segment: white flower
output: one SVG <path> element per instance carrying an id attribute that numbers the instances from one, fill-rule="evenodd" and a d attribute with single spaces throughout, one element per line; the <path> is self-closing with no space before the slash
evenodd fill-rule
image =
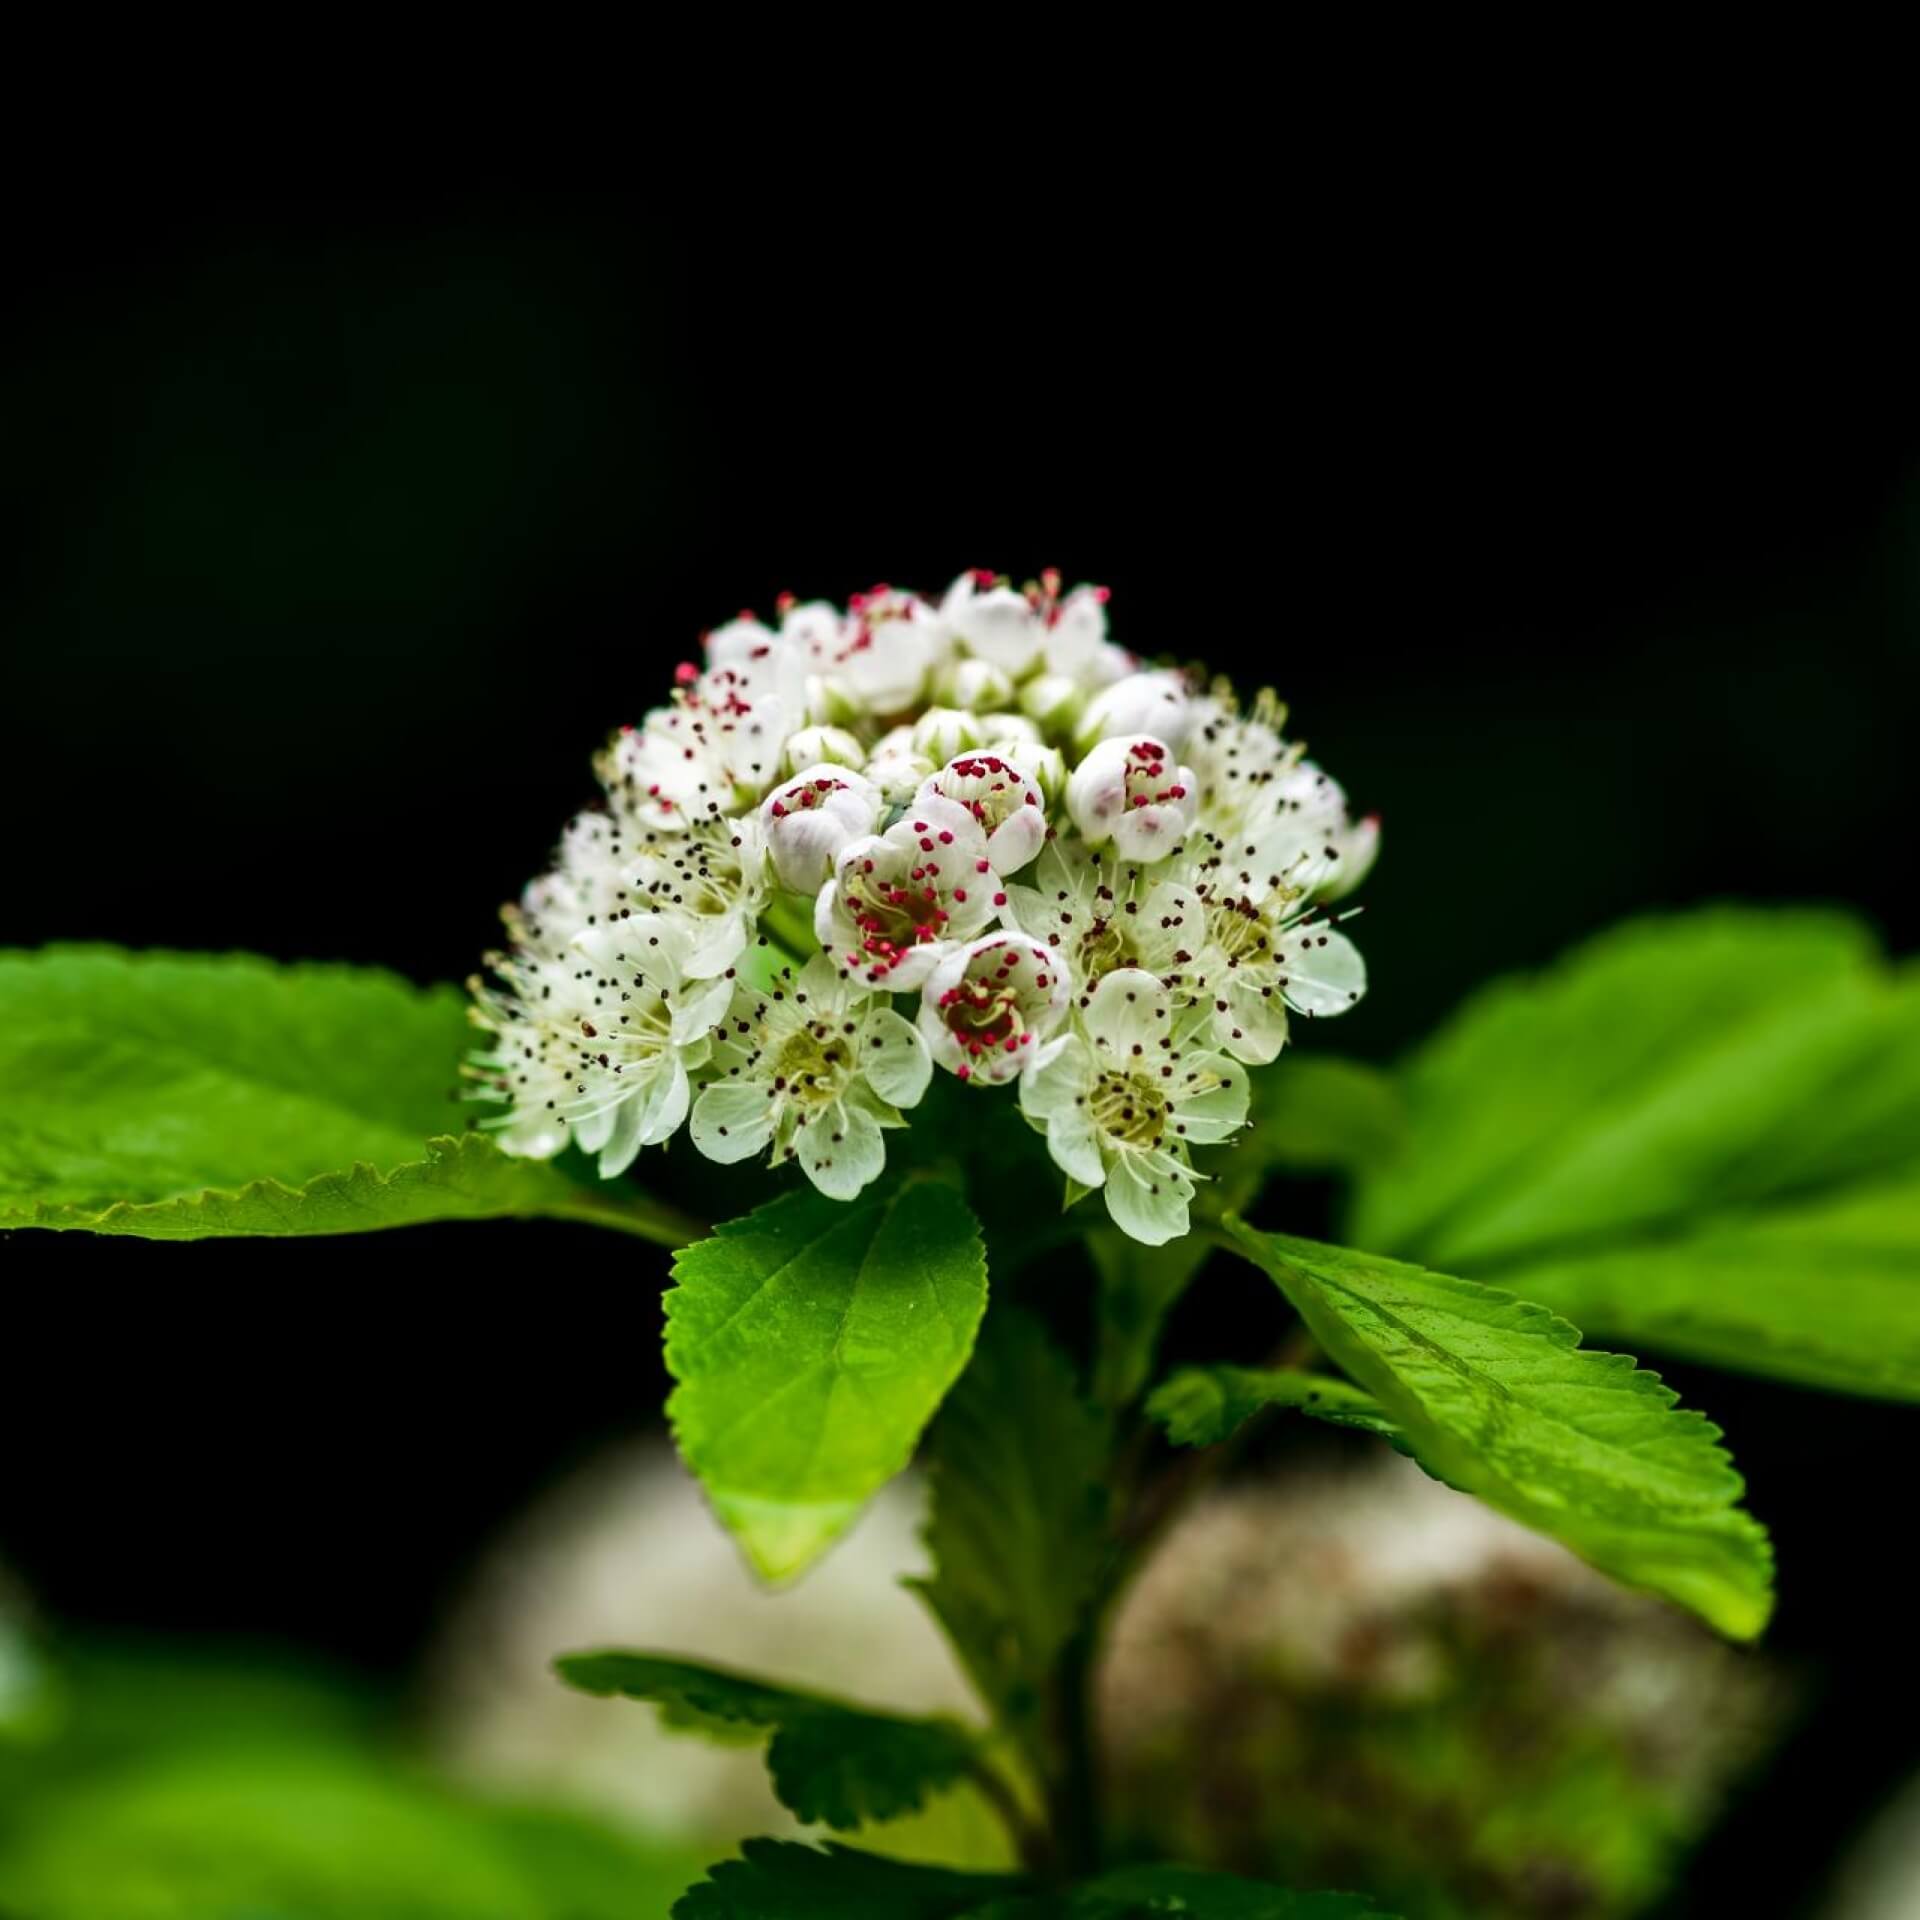
<path id="1" fill-rule="evenodd" d="M 681 832 L 643 831 L 638 853 L 628 871 L 626 892 L 634 906 L 674 917 L 688 940 L 683 966 L 689 979 L 711 979 L 733 965 L 748 944 L 768 895 L 764 839 L 757 815 L 706 819 Z"/>
<path id="2" fill-rule="evenodd" d="M 821 1190 L 850 1197 L 884 1165 L 879 1136 L 924 1089 L 933 1059 L 972 1082 L 1020 1082 L 1024 1108 L 1077 1181 L 1103 1185 L 1115 1220 L 1148 1241 L 1182 1231 L 1193 1178 L 1186 1152 L 1229 1131 L 1245 1107 L 1244 1067 L 1271 1062 L 1287 1043 L 1289 1016 L 1341 1013 L 1366 991 L 1363 961 L 1324 909 L 1363 877 L 1378 847 L 1377 821 L 1353 820 L 1340 787 L 1283 736 L 1284 710 L 1269 692 L 1243 707 L 1227 684 L 1143 664 L 1108 637 L 1105 589 L 1073 587 L 1051 569 L 1023 586 L 984 571 L 960 576 L 939 605 L 883 585 L 838 606 L 781 595 L 772 624 L 745 613 L 706 634 L 704 663 L 679 666 L 670 700 L 618 734 L 597 761 L 606 801 L 571 822 L 547 871 L 507 914 L 508 947 L 474 989 L 474 1019 L 492 1038 L 468 1066 L 508 1151 L 548 1157 L 576 1138 L 610 1176 L 690 1119 L 702 1150 L 720 1159 L 800 1157 Z M 800 975 L 763 986 L 776 955 L 808 944 L 794 895 L 807 899 L 821 952 Z M 916 994 L 911 1024 L 888 996 Z"/>
<path id="3" fill-rule="evenodd" d="M 1100 846 L 1110 839 L 1125 858 L 1155 861 L 1175 851 L 1193 820 L 1197 805 L 1193 775 L 1179 764 L 1163 742 L 1151 736 L 1139 735 L 1104 740 L 1093 747 L 1069 777 L 1066 802 L 1074 823 L 1090 846 Z"/>
<path id="4" fill-rule="evenodd" d="M 1029 1121 L 1046 1134 L 1052 1160 L 1083 1187 L 1102 1189 L 1110 1216 L 1125 1233 L 1152 1246 L 1184 1235 L 1194 1186 L 1189 1149 L 1225 1141 L 1244 1123 L 1247 1107 L 1246 1070 L 1220 1055 L 1179 1045 L 1172 996 L 1156 977 L 1134 969 L 1105 975 L 1081 1016 L 1081 1030 L 1047 1043 L 1021 1083 L 1020 1102 Z"/>
<path id="5" fill-rule="evenodd" d="M 1063 595 L 1061 574 L 1050 568 L 1022 591 L 984 569 L 963 574 L 953 583 L 942 603 L 941 616 L 971 655 L 1002 669 L 1017 682 L 1039 665 L 1049 673 L 1078 678 L 1096 669 L 1106 645 L 1106 588 L 1079 586 Z"/>
<path id="6" fill-rule="evenodd" d="M 1192 998 L 1191 964 L 1205 929 L 1201 898 L 1176 870 L 1152 869 L 1088 849 L 1081 841 L 1050 841 L 1021 882 L 1008 884 L 1007 921 L 1060 956 L 1082 1004 L 1106 975 L 1126 968 L 1152 972 L 1180 997 Z"/>
<path id="7" fill-rule="evenodd" d="M 1058 573 L 1043 574 L 1043 596 L 1040 611 L 1045 630 L 1044 657 L 1048 673 L 1074 677 L 1085 675 L 1097 661 L 1106 644 L 1108 591 L 1103 587 L 1081 586 L 1060 597 Z"/>
<path id="8" fill-rule="evenodd" d="M 1249 825 L 1263 824 L 1269 860 L 1281 859 L 1301 877 L 1307 891 L 1324 900 L 1337 900 L 1356 889 L 1377 857 L 1379 835 L 1377 818 L 1351 822 L 1346 797 L 1340 786 L 1310 760 L 1297 759 L 1276 774 L 1248 814 Z"/>
<path id="9" fill-rule="evenodd" d="M 681 826 L 695 820 L 717 817 L 739 802 L 723 753 L 709 734 L 703 720 L 678 707 L 652 710 L 638 727 L 624 727 L 597 763 L 599 776 L 618 806 L 638 822 L 656 828 Z"/>
<path id="10" fill-rule="evenodd" d="M 996 1084 L 1016 1078 L 1035 1058 L 1035 1043 L 1050 1034 L 1067 1012 L 1069 993 L 1065 969 L 1051 950 L 1017 933 L 996 932 L 949 951 L 923 986 L 918 1023 L 937 1063 L 961 1077 Z"/>
<path id="11" fill-rule="evenodd" d="M 950 644 L 945 624 L 924 600 L 882 584 L 863 594 L 854 594 L 844 617 L 824 602 L 795 606 L 787 613 L 782 631 L 793 636 L 812 669 L 842 687 L 862 711 L 874 714 L 896 714 L 919 701 L 931 671 L 943 660 Z"/>
<path id="12" fill-rule="evenodd" d="M 1325 862 L 1299 850 L 1293 825 L 1282 820 L 1229 845 L 1207 836 L 1192 890 L 1201 907 L 1196 921 L 1185 929 L 1188 963 L 1176 989 L 1199 1009 L 1214 1043 L 1245 1062 L 1264 1063 L 1274 1059 L 1286 1042 L 1288 1008 L 1313 1018 L 1345 1013 L 1366 990 L 1365 962 L 1349 938 L 1316 915 L 1310 891 Z"/>
<path id="13" fill-rule="evenodd" d="M 816 894 L 825 882 L 840 851 L 853 840 L 872 834 L 881 802 L 879 793 L 864 776 L 848 767 L 819 764 L 775 789 L 763 804 L 761 815 L 769 853 L 780 883 L 791 890 Z"/>
<path id="14" fill-rule="evenodd" d="M 1178 754 L 1188 733 L 1191 700 L 1185 674 L 1163 670 L 1130 675 L 1101 690 L 1090 699 L 1076 728 L 1076 739 L 1083 750 L 1102 740 L 1123 735 L 1150 735 Z"/>
<path id="15" fill-rule="evenodd" d="M 735 619 L 709 631 L 704 637 L 704 649 L 709 666 L 715 668 L 746 668 L 770 658 L 787 647 L 788 642 L 749 612 L 743 611 Z"/>
<path id="16" fill-rule="evenodd" d="M 899 1109 L 917 1105 L 930 1080 L 931 1066 L 925 1042 L 916 1028 L 881 999 L 863 995 L 822 955 L 815 955 L 796 977 L 789 969 L 764 993 L 743 988 L 735 995 L 712 1058 L 716 1079 L 702 1091 L 692 1111 L 691 1136 L 698 1151 L 722 1163 L 738 1162 L 771 1147 L 774 1165 L 796 1158 L 816 1188 L 833 1199 L 852 1199 L 885 1169 L 884 1128 L 904 1125 Z"/>
<path id="17" fill-rule="evenodd" d="M 902 992 L 920 987 L 950 945 L 971 939 L 995 921 L 1008 899 L 987 853 L 986 837 L 967 810 L 936 795 L 919 799 L 885 834 L 851 842 L 838 856 L 833 877 L 821 891 L 816 905 L 815 930 L 822 947 L 871 986 Z"/>
<path id="18" fill-rule="evenodd" d="M 1028 598 L 1004 580 L 979 569 L 955 579 L 939 609 L 949 628 L 972 655 L 1002 669 L 1015 680 L 1024 676 L 1039 660 L 1046 630 Z"/>
<path id="19" fill-rule="evenodd" d="M 1049 834 L 1045 802 L 1038 786 L 1006 758 L 985 751 L 956 756 L 924 783 L 918 798 L 937 798 L 959 805 L 969 813 L 986 839 L 985 854 L 995 872 L 1004 876 L 1023 868 L 1039 853 Z"/>
<path id="20" fill-rule="evenodd" d="M 1317 889 L 1316 898 L 1324 902 L 1339 901 L 1355 891 L 1369 874 L 1378 857 L 1381 831 L 1379 816 L 1370 814 L 1356 822 L 1344 824 L 1331 841 L 1337 863 Z"/>
<path id="21" fill-rule="evenodd" d="M 616 814 L 593 810 L 576 816 L 563 833 L 552 871 L 528 884 L 521 905 L 544 939 L 561 948 L 582 928 L 613 918 L 632 905 L 630 870 L 635 845 L 644 837 L 644 830 L 626 826 Z"/>
<path id="22" fill-rule="evenodd" d="M 647 914 L 575 937 L 585 970 L 576 981 L 568 1012 L 574 1013 L 572 1095 L 563 1111 L 574 1138 L 586 1152 L 598 1154 L 603 1179 L 625 1171 L 642 1147 L 662 1143 L 688 1118 L 691 1072 L 707 1062 L 713 1028 L 733 994 L 729 978 L 694 979 L 686 969 L 691 940 L 677 915 Z"/>
<path id="23" fill-rule="evenodd" d="M 505 1153 L 547 1159 L 563 1150 L 569 1134 L 561 1111 L 573 1101 L 580 1042 L 579 1022 L 593 1002 L 593 969 L 563 945 L 556 949 L 533 917 L 511 906 L 502 914 L 511 944 L 508 951 L 488 954 L 485 962 L 498 981 L 476 975 L 469 983 L 474 1024 L 493 1035 L 493 1046 L 474 1055 L 467 1069 L 477 1088 L 473 1098 L 508 1103 L 509 1111 L 481 1122 Z"/>
<path id="24" fill-rule="evenodd" d="M 804 704 L 804 679 L 794 655 L 776 644 L 770 653 L 749 653 L 743 664 L 718 666 L 683 683 L 670 706 L 650 711 L 638 727 L 623 728 L 598 767 L 605 786 L 632 818 L 650 827 L 677 827 L 734 810 L 758 796 L 780 772 L 787 737 L 800 720 Z"/>
<path id="25" fill-rule="evenodd" d="M 1379 851 L 1379 822 L 1371 816 L 1356 823 L 1350 819 L 1345 795 L 1334 781 L 1281 736 L 1287 712 L 1269 689 L 1261 691 L 1247 714 L 1223 687 L 1193 700 L 1184 754 L 1195 775 L 1199 796 L 1199 825 L 1228 842 L 1283 821 L 1295 830 L 1291 847 L 1269 849 L 1305 891 L 1326 902 L 1346 896 L 1364 879 Z"/>

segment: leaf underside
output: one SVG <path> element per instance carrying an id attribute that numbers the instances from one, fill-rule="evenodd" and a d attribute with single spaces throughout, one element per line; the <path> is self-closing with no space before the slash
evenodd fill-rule
<path id="1" fill-rule="evenodd" d="M 1749 1640 L 1763 1629 L 1771 1609 L 1772 1552 L 1763 1528 L 1737 1504 L 1744 1489 L 1710 1421 L 1676 1405 L 1676 1395 L 1625 1356 L 1581 1349 L 1576 1329 L 1544 1309 L 1491 1287 L 1365 1254 L 1254 1230 L 1230 1220 L 1234 1239 L 1282 1288 L 1324 1350 L 1384 1407 L 1418 1460 L 1438 1477 L 1558 1540 L 1603 1571 L 1688 1606 L 1729 1637 Z"/>
<path id="2" fill-rule="evenodd" d="M 1147 1413 L 1164 1428 L 1171 1443 L 1202 1447 L 1221 1443 L 1255 1414 L 1273 1408 L 1291 1409 L 1330 1424 L 1347 1427 L 1384 1438 L 1403 1452 L 1409 1451 L 1405 1436 L 1370 1395 L 1333 1376 L 1290 1370 L 1213 1366 L 1184 1368 L 1157 1387 L 1147 1402 Z"/>
<path id="3" fill-rule="evenodd" d="M 1230 1875 L 1174 1866 L 1124 1869 L 1062 1891 L 1039 1891 L 1022 1877 L 961 1872 L 900 1862 L 831 1843 L 821 1850 L 796 1842 L 748 1840 L 739 1859 L 723 1862 L 674 1906 L 674 1920 L 1153 1920 L 1153 1916 L 1180 1916 L 1180 1920 L 1396 1920 L 1364 1897 L 1334 1893 L 1296 1893 Z"/>
<path id="4" fill-rule="evenodd" d="M 630 1698 L 711 1720 L 769 1730 L 768 1767 L 777 1796 L 799 1819 L 844 1830 L 913 1813 L 925 1805 L 929 1795 L 963 1779 L 974 1762 L 974 1742 L 965 1729 L 951 1720 L 890 1715 L 800 1690 L 775 1686 L 716 1667 L 639 1653 L 613 1651 L 565 1656 L 555 1666 L 566 1683 L 589 1694 Z"/>

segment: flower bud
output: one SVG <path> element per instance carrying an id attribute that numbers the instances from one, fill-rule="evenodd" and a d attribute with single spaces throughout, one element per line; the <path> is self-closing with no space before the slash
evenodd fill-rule
<path id="1" fill-rule="evenodd" d="M 1076 676 L 1084 687 L 1095 690 L 1111 685 L 1138 672 L 1141 664 L 1138 658 L 1128 650 L 1110 643 L 1099 646 Z"/>
<path id="2" fill-rule="evenodd" d="M 995 740 L 992 747 L 1009 759 L 1039 788 L 1044 805 L 1051 810 L 1063 801 L 1067 787 L 1068 770 L 1065 758 L 1060 749 L 1044 744 Z"/>
<path id="3" fill-rule="evenodd" d="M 1185 675 L 1168 670 L 1134 674 L 1103 689 L 1090 699 L 1076 729 L 1076 740 L 1083 751 L 1098 741 L 1122 735 L 1147 734 L 1177 751 L 1186 743 L 1191 704 Z"/>
<path id="4" fill-rule="evenodd" d="M 1028 671 L 1039 656 L 1045 629 L 1027 596 L 989 574 L 968 573 L 956 580 L 942 603 L 941 614 L 950 628 L 973 656 L 994 663 L 1016 679 Z"/>
<path id="5" fill-rule="evenodd" d="M 863 775 L 844 766 L 819 764 L 776 789 L 763 804 L 762 815 L 769 853 L 780 884 L 792 890 L 813 894 L 826 882 L 836 857 L 847 844 L 872 832 L 880 806 L 879 794 Z"/>
<path id="6" fill-rule="evenodd" d="M 814 672 L 806 675 L 804 712 L 809 724 L 847 728 L 861 719 L 864 710 L 855 690 L 847 679 L 840 675 Z"/>
<path id="7" fill-rule="evenodd" d="M 912 727 L 903 725 L 890 730 L 876 745 L 864 768 L 867 777 L 877 788 L 889 815 L 907 806 L 934 769 L 934 762 L 914 747 Z"/>
<path id="8" fill-rule="evenodd" d="M 822 764 L 863 769 L 867 758 L 866 751 L 857 737 L 840 727 L 812 725 L 795 732 L 787 741 L 785 757 L 788 773 L 795 775 L 808 768 Z"/>
<path id="9" fill-rule="evenodd" d="M 1016 1078 L 1034 1059 L 1037 1047 L 1065 1016 L 1069 998 L 1068 974 L 1058 954 L 1016 932 L 997 932 L 953 949 L 942 959 L 924 985 L 918 1024 L 935 1061 L 965 1080 L 996 1085 Z"/>
<path id="10" fill-rule="evenodd" d="M 1079 682 L 1068 674 L 1044 673 L 1025 683 L 1019 691 L 1020 709 L 1047 731 L 1064 734 L 1071 728 L 1081 709 L 1084 697 Z"/>
<path id="11" fill-rule="evenodd" d="M 951 662 L 936 679 L 936 696 L 947 705 L 977 713 L 1003 707 L 1014 697 L 1013 680 L 1003 668 L 985 659 L 970 658 Z"/>
<path id="12" fill-rule="evenodd" d="M 985 712 L 979 716 L 983 739 L 982 744 L 988 746 L 1013 746 L 1037 748 L 1043 743 L 1043 736 L 1040 727 L 1025 715 L 1008 711 Z"/>
<path id="13" fill-rule="evenodd" d="M 1040 788 L 1018 766 L 999 754 L 983 751 L 959 755 L 930 777 L 920 791 L 916 806 L 935 796 L 966 809 L 986 839 L 986 859 L 997 872 L 1005 876 L 1028 864 L 1040 851 L 1047 837 L 1046 807 Z"/>
<path id="14" fill-rule="evenodd" d="M 960 753 L 981 746 L 986 736 L 978 716 L 955 708 L 937 706 L 929 708 L 913 725 L 912 734 L 914 749 L 936 764 L 943 763 Z"/>
<path id="15" fill-rule="evenodd" d="M 1085 672 L 1107 641 L 1106 590 L 1100 587 L 1077 587 L 1053 606 L 1047 627 L 1044 645 L 1045 666 L 1050 673 L 1072 676 Z"/>
<path id="16" fill-rule="evenodd" d="M 780 637 L 750 613 L 745 612 L 705 634 L 704 645 L 709 666 L 715 668 L 740 667 L 764 658 L 781 644 Z"/>
<path id="17" fill-rule="evenodd" d="M 1156 861 L 1176 849 L 1192 824 L 1197 806 L 1196 784 L 1190 771 L 1177 765 L 1165 743 L 1148 735 L 1104 740 L 1094 746 L 1069 777 L 1066 802 L 1074 823 L 1091 847 L 1111 841 L 1123 857 L 1144 862 Z"/>

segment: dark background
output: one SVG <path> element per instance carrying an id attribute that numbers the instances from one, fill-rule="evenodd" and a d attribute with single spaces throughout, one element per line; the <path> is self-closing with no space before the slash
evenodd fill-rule
<path id="1" fill-rule="evenodd" d="M 0 808 L 8 864 L 0 945 L 75 937 L 381 962 L 422 980 L 463 976 L 590 782 L 597 740 L 656 701 L 702 628 L 786 589 L 838 598 L 879 578 L 936 590 L 965 565 L 1108 581 L 1117 639 L 1275 682 L 1304 734 L 1387 833 L 1363 928 L 1374 991 L 1337 1034 L 1344 1051 L 1388 1059 L 1490 972 L 1537 962 L 1626 913 L 1720 897 L 1853 902 L 1905 953 L 1920 945 L 1909 765 L 1920 670 L 1920 422 L 1903 360 L 1876 350 L 1886 308 L 1829 269 L 1611 234 L 1471 233 L 1451 209 L 1335 239 L 1236 213 L 994 230 L 932 208 L 918 230 L 842 222 L 799 202 L 677 223 L 616 202 L 226 203 L 31 220 L 8 239 L 16 290 L 0 329 Z M 64 1621 L 292 1638 L 398 1672 L 485 1534 L 567 1462 L 658 1408 L 658 1255 L 581 1229 L 528 1225 L 423 1229 L 390 1241 L 172 1246 L 25 1235 L 1 1241 L 0 1549 Z M 1920 1760 L 1907 1536 L 1915 1415 L 1671 1368 L 1668 1377 L 1728 1427 L 1784 1567 L 1777 1649 L 1814 1677 L 1815 1718 L 1702 1859 L 1675 1912 L 1787 1911 L 1877 1796 Z M 1269 1307 L 1226 1280 L 1180 1324 L 1195 1345 Z"/>

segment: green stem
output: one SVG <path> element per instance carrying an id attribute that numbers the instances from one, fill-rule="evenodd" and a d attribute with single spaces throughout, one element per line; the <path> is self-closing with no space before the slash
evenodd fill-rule
<path id="1" fill-rule="evenodd" d="M 1254 1415 L 1226 1440 L 1211 1447 L 1181 1450 L 1157 1475 L 1148 1476 L 1143 1469 L 1151 1449 L 1151 1424 L 1142 1416 L 1132 1440 L 1123 1446 L 1118 1456 L 1127 1468 L 1118 1482 L 1123 1502 L 1118 1548 L 1112 1575 L 1099 1604 L 1098 1622 L 1104 1623 L 1137 1573 L 1152 1556 L 1182 1513 L 1230 1468 L 1275 1410 L 1270 1408 Z M 1319 1349 L 1304 1322 L 1295 1323 L 1263 1365 L 1270 1370 L 1308 1372 L 1319 1357 Z"/>
<path id="2" fill-rule="evenodd" d="M 1031 1817 L 1015 1790 L 998 1768 L 983 1758 L 976 1758 L 967 1777 L 1000 1819 L 1015 1846 L 1018 1859 L 1028 1871 L 1045 1876 L 1052 1876 L 1056 1864 L 1052 1842 L 1045 1828 Z"/>
<path id="3" fill-rule="evenodd" d="M 1054 1759 L 1053 1775 L 1048 1784 L 1048 1809 L 1057 1869 L 1070 1879 L 1096 1873 L 1102 1862 L 1103 1842 L 1094 1687 L 1100 1639 L 1100 1617 L 1087 1620 L 1070 1639 L 1053 1671 L 1050 1703 Z"/>

